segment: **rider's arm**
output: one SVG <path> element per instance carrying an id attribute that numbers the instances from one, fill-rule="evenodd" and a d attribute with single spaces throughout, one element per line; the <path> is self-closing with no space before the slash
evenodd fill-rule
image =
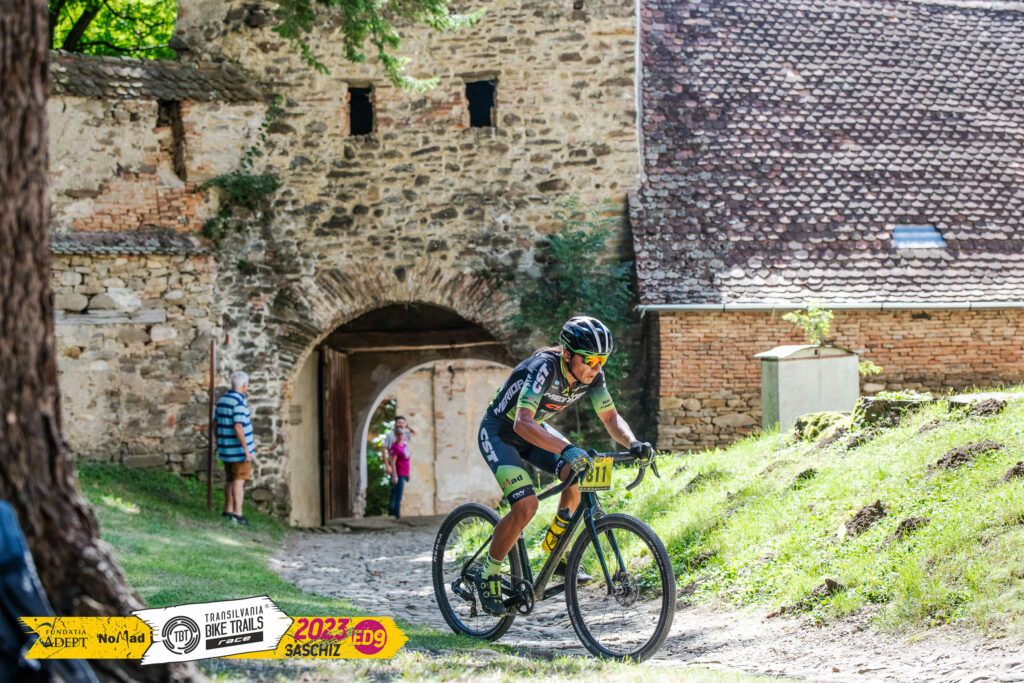
<path id="1" fill-rule="evenodd" d="M 604 425 L 607 432 L 615 441 L 624 446 L 629 447 L 636 439 L 630 427 L 623 417 L 617 412 L 602 373 L 592 384 L 592 388 L 590 393 L 592 405 L 596 413 Z"/>
<path id="2" fill-rule="evenodd" d="M 557 366 L 547 359 L 536 357 L 525 379 L 517 401 L 513 428 L 515 433 L 533 445 L 555 453 L 561 453 L 564 448 L 570 444 L 561 437 L 555 436 L 541 426 L 535 419 L 536 412 L 540 406 L 544 393 L 552 381 L 557 370 Z"/>
<path id="3" fill-rule="evenodd" d="M 608 433 L 615 441 L 624 446 L 630 447 L 631 443 L 637 440 L 628 424 L 622 416 L 618 413 L 616 409 L 612 409 L 598 414 Z"/>
<path id="4" fill-rule="evenodd" d="M 534 418 L 535 410 L 522 406 L 517 408 L 516 415 L 513 427 L 515 433 L 530 443 L 534 445 L 554 453 L 561 453 L 564 448 L 571 443 L 553 434 L 541 426 Z"/>

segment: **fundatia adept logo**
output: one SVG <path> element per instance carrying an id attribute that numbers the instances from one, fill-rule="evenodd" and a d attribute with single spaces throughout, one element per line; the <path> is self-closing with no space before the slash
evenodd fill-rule
<path id="1" fill-rule="evenodd" d="M 38 644 L 45 648 L 65 648 L 82 646 L 86 644 L 86 633 L 83 629 L 62 627 L 60 619 L 56 619 L 52 622 L 44 622 L 35 627 L 35 631 L 39 634 Z"/>
<path id="2" fill-rule="evenodd" d="M 188 661 L 274 650 L 292 624 L 292 618 L 288 616 L 266 595 L 238 600 L 212 602 L 134 611 L 134 615 L 145 622 L 152 629 L 153 641 L 142 657 L 142 665 L 183 661 Z"/>
<path id="3" fill-rule="evenodd" d="M 200 630 L 195 621 L 186 616 L 178 616 L 167 621 L 161 631 L 163 641 L 168 650 L 179 655 L 187 655 L 197 648 L 200 642 Z"/>

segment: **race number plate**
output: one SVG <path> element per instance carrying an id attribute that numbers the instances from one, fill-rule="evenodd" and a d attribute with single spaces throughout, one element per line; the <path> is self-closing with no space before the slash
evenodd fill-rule
<path id="1" fill-rule="evenodd" d="M 613 457 L 605 457 L 603 458 L 596 458 L 594 466 L 588 470 L 579 487 L 580 492 L 589 492 L 610 490 L 611 486 L 613 469 Z"/>

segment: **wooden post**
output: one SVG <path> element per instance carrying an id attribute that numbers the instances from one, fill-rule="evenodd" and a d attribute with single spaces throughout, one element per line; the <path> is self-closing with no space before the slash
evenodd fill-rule
<path id="1" fill-rule="evenodd" d="M 216 343 L 215 338 L 212 338 L 210 344 L 210 365 L 209 388 L 209 407 L 208 440 L 207 485 L 207 509 L 212 510 L 212 479 L 215 443 L 217 434 L 214 412 L 215 408 L 214 400 L 215 384 L 216 350 Z"/>

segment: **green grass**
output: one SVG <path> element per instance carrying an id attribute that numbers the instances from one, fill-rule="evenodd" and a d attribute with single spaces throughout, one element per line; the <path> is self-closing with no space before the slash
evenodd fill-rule
<path id="1" fill-rule="evenodd" d="M 150 608 L 267 595 L 291 616 L 371 616 L 345 601 L 306 593 L 281 580 L 268 566 L 268 560 L 280 547 L 287 529 L 266 515 L 248 510 L 251 526 L 245 529 L 220 520 L 224 492 L 215 490 L 213 512 L 205 510 L 205 484 L 165 472 L 134 470 L 115 465 L 84 461 L 79 463 L 80 484 L 100 520 L 101 537 L 113 546 L 130 582 Z M 259 680 L 263 681 L 322 680 L 515 680 L 529 675 L 563 681 L 583 677 L 614 681 L 652 681 L 665 679 L 677 681 L 744 681 L 760 679 L 693 668 L 668 670 L 607 663 L 588 657 L 559 657 L 550 660 L 518 656 L 512 649 L 401 621 L 397 622 L 410 641 L 393 660 L 314 661 L 248 660 L 206 660 L 199 663 L 204 673 L 216 680 Z"/>
<path id="2" fill-rule="evenodd" d="M 846 590 L 804 606 L 814 620 L 827 620 L 867 608 L 875 609 L 880 625 L 892 628 L 918 628 L 958 621 L 972 623 L 987 633 L 1021 633 L 1024 608 L 1024 478 L 1001 483 L 1002 474 L 1024 457 L 1024 401 L 1011 402 L 1001 414 L 987 418 L 964 418 L 944 401 L 929 405 L 851 451 L 844 450 L 845 438 L 826 449 L 776 433 L 749 438 L 729 448 L 662 459 L 663 480 L 648 477 L 633 493 L 624 490 L 633 472 L 617 471 L 615 489 L 601 499 L 608 512 L 629 512 L 647 521 L 662 538 L 672 557 L 679 586 L 697 582 L 694 600 L 734 605 L 774 607 L 797 604 L 826 577 L 837 579 Z M 979 456 L 959 469 L 929 471 L 929 466 L 954 447 L 985 439 L 1001 441 L 1005 448 Z M 858 509 L 881 499 L 889 514 L 858 536 L 842 540 L 836 532 Z M 927 516 L 932 521 L 900 541 L 885 543 L 902 519 Z M 528 535 L 535 549 L 554 512 L 554 502 L 545 501 Z M 941 418 L 951 423 L 918 436 L 921 425 Z M 687 494 L 684 489 L 698 474 L 713 475 Z M 798 477 L 811 467 L 814 475 Z"/>

